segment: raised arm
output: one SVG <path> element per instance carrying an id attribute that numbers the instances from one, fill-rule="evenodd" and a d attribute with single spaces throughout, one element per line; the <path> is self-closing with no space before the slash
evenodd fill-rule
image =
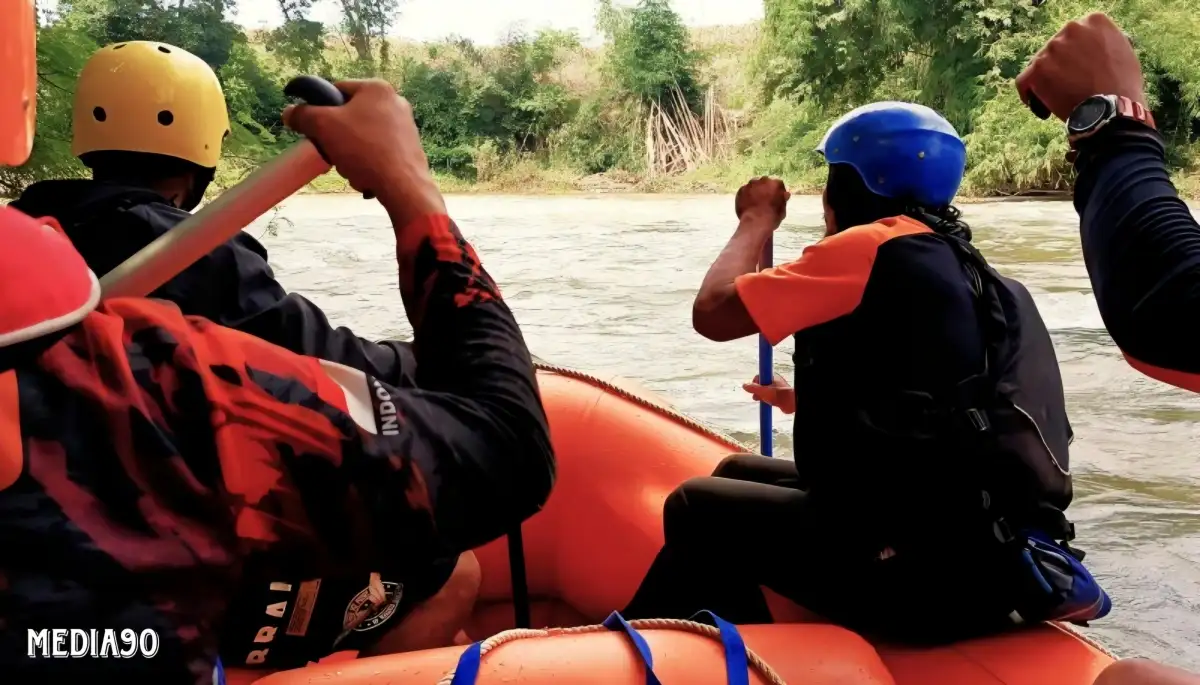
<path id="1" fill-rule="evenodd" d="M 1099 309 L 1110 334 L 1132 366 L 1155 379 L 1200 393 L 1200 327 L 1193 324 L 1200 320 L 1200 226 L 1169 180 L 1163 144 L 1156 133 L 1132 123 L 1122 124 L 1080 144 L 1076 165 L 1080 174 L 1074 191 L 1084 256 Z"/>
<path id="2" fill-rule="evenodd" d="M 755 272 L 765 243 L 782 222 L 786 214 L 786 204 L 790 196 L 781 180 L 764 177 L 752 180 L 739 189 L 735 201 L 735 210 L 739 223 L 733 235 L 706 274 L 693 305 L 693 326 L 697 333 L 711 340 L 722 342 L 740 338 L 756 333 L 759 329 L 746 304 L 742 301 L 735 283 L 739 277 Z"/>
<path id="3" fill-rule="evenodd" d="M 554 481 L 554 461 L 531 358 L 515 320 L 474 251 L 445 213 L 444 203 L 431 178 L 408 105 L 386 83 L 375 81 L 339 84 L 351 99 L 344 108 L 298 108 L 287 113 L 287 123 L 317 141 L 355 188 L 374 191 L 391 216 L 395 230 L 401 297 L 414 330 L 421 389 L 401 388 L 347 367 L 293 355 L 255 337 L 190 318 L 196 369 L 205 379 L 225 486 L 242 506 L 240 532 L 268 546 L 281 535 L 278 522 L 315 533 L 320 545 L 362 560 L 362 568 L 402 574 L 412 564 L 479 545 L 502 535 L 544 505 Z"/>
<path id="4" fill-rule="evenodd" d="M 396 390 L 367 379 L 375 403 L 376 441 L 392 463 L 397 456 L 410 458 L 426 485 L 440 534 L 463 550 L 499 536 L 543 506 L 554 479 L 554 461 L 530 355 L 513 316 L 474 251 L 446 215 L 445 204 L 429 172 L 409 105 L 381 80 L 343 85 L 351 101 L 343 108 L 296 107 L 285 114 L 288 125 L 316 140 L 355 189 L 373 192 L 387 210 L 395 228 L 400 287 L 404 307 L 415 334 L 414 346 L 421 389 Z M 361 487 L 369 488 L 380 482 L 366 469 Z M 363 464 L 374 464 L 368 449 Z M 397 416 L 386 416 L 391 409 L 389 395 Z"/>
<path id="5" fill-rule="evenodd" d="M 1146 115 L 1142 69 L 1128 37 L 1104 14 L 1095 13 L 1066 25 L 1035 57 L 1016 81 L 1021 97 L 1043 116 L 1053 115 L 1067 122 L 1076 156 L 1075 164 L 1079 174 L 1075 192 L 1084 256 L 1100 311 L 1110 335 L 1134 367 L 1155 379 L 1200 392 L 1200 329 L 1192 323 L 1200 314 L 1200 228 L 1170 182 L 1162 141 L 1153 128 L 1153 118 Z M 1085 101 L 1096 103 L 1101 95 L 1115 103 L 1109 111 L 1082 106 Z"/>

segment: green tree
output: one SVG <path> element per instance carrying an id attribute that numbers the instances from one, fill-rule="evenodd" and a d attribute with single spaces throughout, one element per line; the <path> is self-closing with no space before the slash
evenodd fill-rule
<path id="1" fill-rule="evenodd" d="M 398 0 L 340 0 L 343 17 L 342 27 L 348 37 L 358 59 L 364 68 L 373 69 L 375 64 L 374 50 L 377 45 L 381 48 L 381 62 L 387 63 L 387 43 L 385 38 L 396 17 L 399 5 Z"/>
<path id="2" fill-rule="evenodd" d="M 275 53 L 282 65 L 302 73 L 328 73 L 328 64 L 324 57 L 325 27 L 322 23 L 309 19 L 308 15 L 311 10 L 312 0 L 277 0 L 283 20 L 282 25 L 266 33 L 264 47 L 269 51 Z"/>
<path id="3" fill-rule="evenodd" d="M 616 9 L 609 0 L 600 0 L 597 13 L 599 26 L 607 35 L 610 42 L 607 68 L 620 90 L 643 102 L 670 103 L 672 91 L 678 88 L 689 105 L 697 104 L 699 97 L 697 78 L 698 54 L 691 48 L 689 34 L 678 14 L 671 8 L 669 0 L 641 0 L 631 9 Z"/>

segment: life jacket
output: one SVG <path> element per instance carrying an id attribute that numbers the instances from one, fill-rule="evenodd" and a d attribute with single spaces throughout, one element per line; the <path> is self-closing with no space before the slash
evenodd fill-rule
<path id="1" fill-rule="evenodd" d="M 795 335 L 795 386 L 797 399 L 796 434 L 798 458 L 814 469 L 817 485 L 839 489 L 847 473 L 869 488 L 874 484 L 864 470 L 886 475 L 885 488 L 903 485 L 906 474 L 932 480 L 935 486 L 949 488 L 960 482 L 964 464 L 986 469 L 982 476 L 995 506 L 1002 506 L 1019 525 L 1032 525 L 1059 539 L 1071 535 L 1062 513 L 1073 497 L 1067 457 L 1072 436 L 1052 341 L 1028 292 L 1018 283 L 1000 276 L 968 242 L 947 235 L 929 234 L 954 250 L 975 303 L 975 321 L 958 322 L 963 326 L 977 326 L 986 347 L 983 368 L 951 387 L 915 389 L 888 387 L 864 371 L 863 347 L 887 347 L 887 333 L 846 317 Z M 829 451 L 840 454 L 852 453 L 859 461 L 849 464 L 824 456 Z M 815 451 L 811 460 L 802 452 Z"/>
<path id="2" fill-rule="evenodd" d="M 1081 562 L 1085 554 L 1069 545 L 1076 532 L 1064 512 L 1073 495 L 1066 453 L 1072 439 L 1053 342 L 1026 288 L 998 274 L 972 245 L 954 236 L 932 234 L 953 250 L 974 300 L 974 319 L 961 324 L 977 326 L 984 345 L 981 368 L 952 387 L 913 389 L 885 387 L 858 371 L 853 354 L 862 348 L 847 344 L 847 335 L 866 335 L 854 322 L 835 322 L 796 334 L 796 395 L 811 411 L 798 406 L 796 424 L 797 455 L 813 469 L 814 494 L 866 514 L 872 523 L 859 527 L 868 545 L 897 554 L 905 552 L 945 557 L 945 549 L 957 550 L 978 561 L 988 559 L 1006 567 L 1013 604 L 1011 618 L 1018 622 L 1061 620 L 1084 622 L 1106 615 L 1112 604 Z M 808 448 L 818 452 L 807 459 L 802 452 Z"/>

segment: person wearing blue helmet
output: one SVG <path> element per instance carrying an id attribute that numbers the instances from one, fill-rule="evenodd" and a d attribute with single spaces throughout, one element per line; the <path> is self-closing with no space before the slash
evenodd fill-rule
<path id="1" fill-rule="evenodd" d="M 781 380 L 746 385 L 747 391 L 795 416 L 796 461 L 737 454 L 723 461 L 710 477 L 687 480 L 664 504 L 665 544 L 624 613 L 629 618 L 686 617 L 706 608 L 737 624 L 771 622 L 763 586 L 840 624 L 895 640 L 944 641 L 997 631 L 1025 621 L 1094 619 L 1109 612 L 1109 598 L 1080 563 L 1083 554 L 1068 545 L 1075 532 L 1064 513 L 1073 497 L 1067 450 L 1072 436 L 1052 340 L 1027 288 L 993 270 L 971 243 L 971 231 L 952 203 L 966 169 L 966 147 L 951 124 L 927 106 L 884 101 L 855 109 L 836 121 L 818 148 L 830 165 L 823 200 L 826 235 L 792 263 L 756 272 L 762 246 L 784 219 L 789 195 L 781 180 L 753 179 L 736 194 L 737 230 L 703 281 L 693 307 L 693 326 L 704 337 L 723 342 L 761 333 L 773 344 L 795 336 L 795 390 Z"/>

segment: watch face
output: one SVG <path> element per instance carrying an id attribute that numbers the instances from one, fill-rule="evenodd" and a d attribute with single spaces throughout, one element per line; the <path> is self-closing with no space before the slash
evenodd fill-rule
<path id="1" fill-rule="evenodd" d="M 1106 98 L 1098 96 L 1093 96 L 1082 103 L 1073 111 L 1068 120 L 1067 125 L 1070 133 L 1080 133 L 1088 131 L 1107 118 L 1113 108 L 1112 103 Z"/>

